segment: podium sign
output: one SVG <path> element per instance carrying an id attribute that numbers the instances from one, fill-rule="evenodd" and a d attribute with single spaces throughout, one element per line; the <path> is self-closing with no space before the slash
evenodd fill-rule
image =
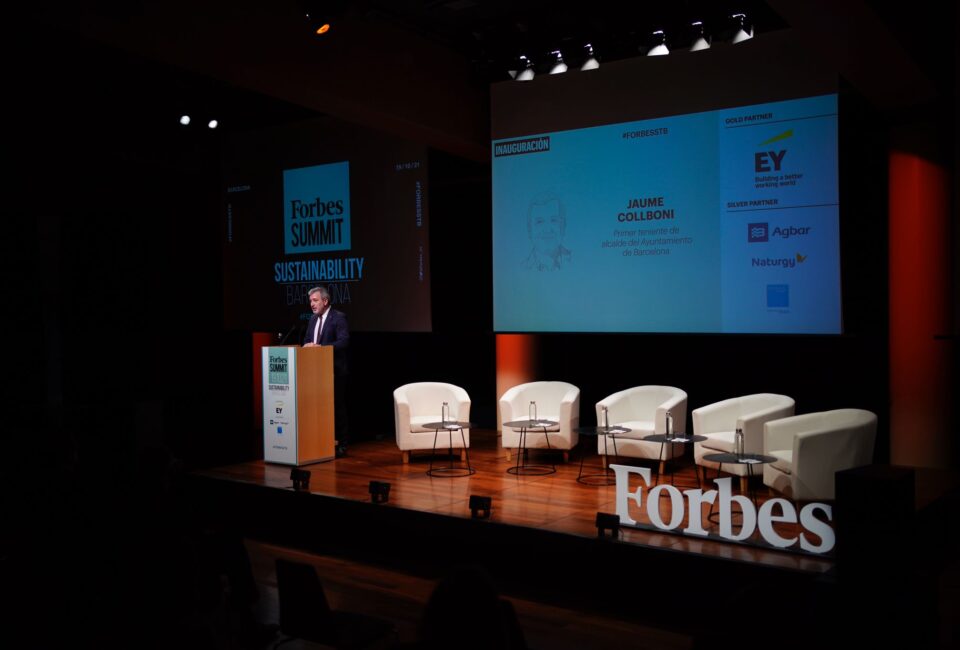
<path id="1" fill-rule="evenodd" d="M 334 458 L 333 413 L 332 347 L 302 348 L 295 346 L 263 347 L 262 352 L 264 461 L 289 465 L 300 465 Z"/>
<path id="2" fill-rule="evenodd" d="M 295 465 L 297 457 L 296 356 L 293 349 L 286 347 L 264 347 L 263 352 L 264 392 L 263 405 L 264 459 L 269 462 Z"/>

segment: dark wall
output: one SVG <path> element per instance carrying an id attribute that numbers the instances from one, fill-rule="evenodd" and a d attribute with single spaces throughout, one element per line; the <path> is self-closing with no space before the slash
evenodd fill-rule
<path id="1" fill-rule="evenodd" d="M 111 456 L 129 458 L 142 443 L 164 443 L 192 465 L 220 464 L 259 457 L 262 448 L 252 409 L 252 355 L 250 333 L 223 331 L 219 217 L 219 136 L 177 126 L 175 98 L 185 94 L 186 74 L 84 44 L 24 39 L 31 66 L 13 80 L 23 101 L 10 145 L 17 169 L 4 247 L 7 301 L 13 307 L 11 365 L 19 370 L 16 391 L 8 394 L 21 429 L 33 427 L 50 412 L 48 427 L 67 437 L 81 430 L 85 440 L 112 430 Z M 841 337 L 653 335 L 541 335 L 538 377 L 571 381 L 581 387 L 583 421 L 592 422 L 593 404 L 614 390 L 645 383 L 673 384 L 688 391 L 691 409 L 718 399 L 754 391 L 782 392 L 795 397 L 799 412 L 848 406 L 870 408 L 887 420 L 885 162 L 882 119 L 872 116 L 852 92 L 841 90 L 841 208 L 845 334 Z M 489 429 L 496 425 L 495 338 L 491 328 L 490 167 L 433 151 L 430 156 L 433 334 L 354 333 L 349 401 L 354 439 L 393 437 L 392 390 L 405 382 L 425 380 L 449 381 L 464 386 L 473 398 L 472 420 Z M 234 105 L 261 120 L 304 117 L 261 98 L 235 93 Z M 886 428 L 881 424 L 880 459 L 887 454 Z M 404 309 L 403 295 L 383 309 Z"/>
<path id="2" fill-rule="evenodd" d="M 235 354 L 241 340 L 223 333 L 218 224 L 218 134 L 201 129 L 184 130 L 178 123 L 178 102 L 195 91 L 188 78 L 173 70 L 84 43 L 40 34 L 18 34 L 22 64 L 14 67 L 11 80 L 13 116 L 7 139 L 11 164 L 4 243 L 4 288 L 10 331 L 8 360 L 18 373 L 11 391 L 4 394 L 14 431 L 24 432 L 22 454 L 42 458 L 65 446 L 97 446 L 91 457 L 107 468 L 132 460 L 140 443 L 170 443 L 182 455 L 209 458 L 215 449 L 235 458 L 230 430 L 250 420 L 249 390 L 237 379 L 250 376 L 236 371 L 249 361 Z"/>
<path id="3" fill-rule="evenodd" d="M 17 70 L 11 83 L 20 97 L 9 147 L 15 164 L 7 232 L 3 239 L 5 301 L 9 308 L 10 364 L 17 369 L 15 389 L 4 396 L 16 432 L 45 431 L 48 448 L 25 443 L 18 453 L 43 456 L 56 449 L 67 449 L 64 464 L 73 465 L 77 448 L 102 468 L 131 463 L 142 445 L 165 444 L 192 466 L 228 463 L 260 457 L 262 444 L 253 413 L 251 333 L 224 330 L 220 249 L 220 133 L 178 125 L 179 113 L 218 97 L 243 124 L 220 118 L 226 128 L 249 129 L 304 117 L 303 112 L 230 89 L 211 88 L 186 73 L 77 40 L 23 34 L 21 48 L 30 65 Z M 430 164 L 434 334 L 354 333 L 349 401 L 355 440 L 393 435 L 392 389 L 403 383 L 430 378 L 458 383 L 475 396 L 474 417 L 488 426 L 495 422 L 494 341 L 490 329 L 489 168 L 434 152 Z M 403 295 L 382 309 L 404 309 Z"/>
<path id="4" fill-rule="evenodd" d="M 394 437 L 392 392 L 397 386 L 416 381 L 443 381 L 462 386 L 472 398 L 471 419 L 487 429 L 496 427 L 495 339 L 492 330 L 490 183 L 489 166 L 475 163 L 432 150 L 429 157 L 430 209 L 431 290 L 433 333 L 426 334 L 353 333 L 351 345 L 351 430 L 358 437 Z M 403 296 L 397 296 L 395 304 L 383 305 L 384 309 L 403 309 Z"/>

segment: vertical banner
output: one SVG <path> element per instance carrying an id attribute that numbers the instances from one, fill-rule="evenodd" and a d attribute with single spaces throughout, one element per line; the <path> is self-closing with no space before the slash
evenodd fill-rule
<path id="1" fill-rule="evenodd" d="M 264 460 L 268 462 L 292 465 L 297 465 L 297 447 L 296 358 L 295 349 L 290 347 L 264 347 L 262 363 L 263 373 L 263 406 Z"/>

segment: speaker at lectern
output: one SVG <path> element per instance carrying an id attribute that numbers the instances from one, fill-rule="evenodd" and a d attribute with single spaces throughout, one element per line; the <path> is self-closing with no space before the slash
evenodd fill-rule
<path id="1" fill-rule="evenodd" d="M 264 458 L 266 462 L 296 466 L 335 459 L 333 356 L 333 347 L 321 346 L 305 348 L 297 346 L 262 347 L 262 362 Z"/>

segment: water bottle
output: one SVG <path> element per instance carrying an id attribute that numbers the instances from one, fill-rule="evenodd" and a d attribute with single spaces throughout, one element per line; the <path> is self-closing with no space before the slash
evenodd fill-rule
<path id="1" fill-rule="evenodd" d="M 672 414 L 668 411 L 666 414 L 665 422 L 666 426 L 666 439 L 669 440 L 671 439 L 671 433 L 673 428 L 672 423 Z"/>
<path id="2" fill-rule="evenodd" d="M 442 405 L 442 423 L 446 424 L 449 420 L 450 415 L 448 402 L 444 401 Z"/>
<path id="3" fill-rule="evenodd" d="M 744 440 L 743 433 L 742 429 L 738 427 L 735 432 L 734 447 L 734 455 L 739 459 L 743 458 L 744 454 Z"/>
<path id="4" fill-rule="evenodd" d="M 531 425 L 537 421 L 537 410 L 535 401 L 531 401 L 529 407 L 529 418 Z"/>

